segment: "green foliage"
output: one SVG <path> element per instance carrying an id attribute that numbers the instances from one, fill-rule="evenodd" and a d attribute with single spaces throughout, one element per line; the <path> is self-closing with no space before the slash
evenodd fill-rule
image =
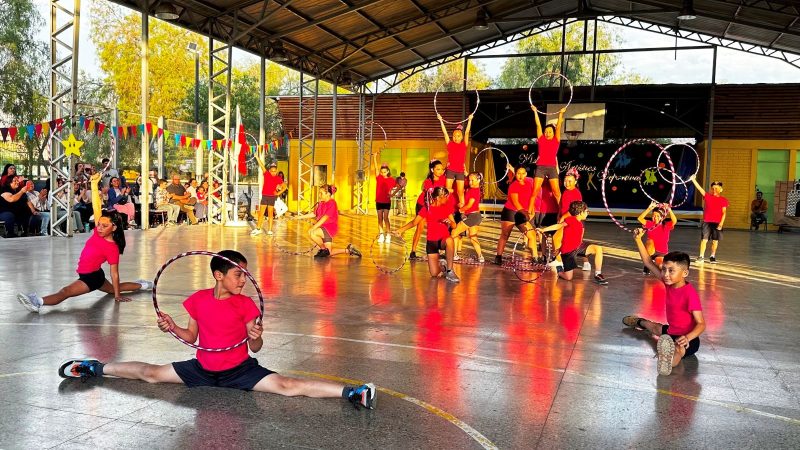
<path id="1" fill-rule="evenodd" d="M 461 91 L 463 88 L 463 60 L 456 60 L 416 74 L 401 83 L 397 87 L 398 92 L 433 92 L 441 87 L 441 91 L 448 92 Z M 469 61 L 467 70 L 468 74 L 468 82 L 467 89 L 487 89 L 491 84 L 491 80 L 484 68 L 481 64 L 474 61 Z"/>

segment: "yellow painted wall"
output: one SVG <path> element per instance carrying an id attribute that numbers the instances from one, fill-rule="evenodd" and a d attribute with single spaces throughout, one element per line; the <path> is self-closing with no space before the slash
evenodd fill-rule
<path id="1" fill-rule="evenodd" d="M 317 140 L 315 148 L 314 165 L 328 165 L 328 183 L 333 182 L 337 188 L 335 198 L 340 210 L 353 210 L 355 202 L 353 187 L 355 183 L 355 177 L 358 166 L 358 149 L 357 140 L 341 140 L 337 141 L 337 151 L 335 179 L 332 179 L 332 148 L 330 140 Z M 446 163 L 447 155 L 445 141 L 441 140 L 415 140 L 387 141 L 385 149 L 401 149 L 402 161 L 401 167 L 391 167 L 392 176 L 398 176 L 401 171 L 407 171 L 406 162 L 406 149 L 429 149 L 431 159 L 436 158 Z M 290 141 L 289 156 L 289 205 L 290 211 L 296 211 L 297 182 L 299 142 L 296 138 Z M 374 181 L 371 181 L 366 191 L 369 199 L 369 209 L 374 211 L 374 198 L 375 192 Z M 408 197 L 410 199 L 418 189 L 409 182 Z M 365 176 L 374 179 L 374 167 L 370 167 Z M 383 148 L 383 144 L 376 141 L 373 145 L 374 149 Z"/>
<path id="2" fill-rule="evenodd" d="M 702 185 L 707 191 L 710 181 L 717 180 L 722 181 L 724 185 L 723 195 L 728 199 L 730 205 L 727 210 L 726 227 L 748 229 L 750 224 L 749 211 L 750 202 L 754 199 L 754 188 L 756 183 L 758 154 L 758 150 L 789 150 L 790 158 L 786 180 L 797 179 L 800 175 L 796 173 L 798 152 L 800 154 L 800 140 L 714 140 L 712 145 L 710 180 L 703 180 Z M 772 199 L 768 199 L 770 208 L 773 208 Z M 703 178 L 702 172 L 697 178 Z"/>

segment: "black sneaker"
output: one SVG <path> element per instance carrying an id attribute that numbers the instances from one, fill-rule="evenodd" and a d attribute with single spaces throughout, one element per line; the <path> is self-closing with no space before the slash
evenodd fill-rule
<path id="1" fill-rule="evenodd" d="M 503 259 L 502 255 L 496 255 L 495 258 L 495 262 L 493 262 L 497 265 L 502 265 L 503 263 Z"/>
<path id="2" fill-rule="evenodd" d="M 642 272 L 642 274 L 646 276 L 651 274 L 651 272 L 647 267 L 643 267 Z"/>
<path id="3" fill-rule="evenodd" d="M 713 255 L 709 257 L 709 262 L 713 264 L 716 264 L 717 262 L 716 257 Z"/>
<path id="4" fill-rule="evenodd" d="M 415 251 L 411 251 L 409 255 L 409 259 L 411 260 L 415 260 L 417 257 Z"/>
<path id="5" fill-rule="evenodd" d="M 594 277 L 594 281 L 599 284 L 602 285 L 606 285 L 609 283 L 608 282 L 602 274 L 596 274 Z"/>
<path id="6" fill-rule="evenodd" d="M 59 368 L 58 374 L 63 378 L 85 378 L 98 376 L 98 372 L 101 365 L 100 361 L 93 359 L 70 359 L 63 362 Z"/>
<path id="7" fill-rule="evenodd" d="M 322 258 L 329 257 L 330 255 L 330 251 L 327 249 L 321 249 L 313 256 L 316 258 Z"/>
<path id="8" fill-rule="evenodd" d="M 367 383 L 357 388 L 353 389 L 348 400 L 353 404 L 355 408 L 364 407 L 370 409 L 374 409 L 377 402 L 377 390 L 375 385 L 371 383 Z"/>
<path id="9" fill-rule="evenodd" d="M 358 249 L 354 247 L 352 243 L 347 245 L 347 249 L 348 253 L 352 256 L 358 257 L 362 257 L 362 254 Z"/>

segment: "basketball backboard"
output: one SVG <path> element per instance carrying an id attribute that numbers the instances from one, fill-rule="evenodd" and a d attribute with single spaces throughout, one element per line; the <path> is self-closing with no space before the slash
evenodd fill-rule
<path id="1" fill-rule="evenodd" d="M 604 127 L 606 110 L 605 103 L 571 103 L 564 114 L 564 121 L 561 132 L 562 138 L 566 139 L 568 133 L 572 132 L 577 134 L 577 140 L 604 140 Z M 547 116 L 548 123 L 555 123 L 557 119 L 556 113 L 566 104 L 559 104 L 556 103 L 547 105 L 547 113 L 552 115 Z"/>

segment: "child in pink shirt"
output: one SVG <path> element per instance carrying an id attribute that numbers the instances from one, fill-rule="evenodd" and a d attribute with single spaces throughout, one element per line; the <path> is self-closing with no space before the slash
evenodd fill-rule
<path id="1" fill-rule="evenodd" d="M 211 270 L 216 282 L 214 288 L 196 292 L 184 301 L 184 307 L 189 314 L 188 324 L 185 328 L 178 326 L 170 316 L 162 312 L 157 323 L 162 332 L 172 331 L 187 342 L 199 341 L 199 345 L 206 348 L 222 348 L 247 338 L 247 344 L 229 350 L 212 352 L 198 349 L 194 359 L 162 365 L 157 365 L 140 362 L 113 362 L 104 364 L 95 359 L 69 359 L 60 366 L 59 373 L 64 378 L 80 378 L 110 376 L 147 381 L 151 383 L 182 383 L 189 387 L 211 386 L 272 393 L 288 396 L 302 396 L 322 398 L 342 397 L 358 407 L 375 408 L 377 389 L 372 383 L 357 387 L 319 380 L 308 380 L 285 377 L 261 366 L 247 351 L 257 352 L 263 347 L 262 326 L 259 321 L 260 311 L 250 298 L 240 294 L 247 280 L 246 272 L 218 256 L 211 260 Z M 225 249 L 218 254 L 246 269 L 247 261 L 241 253 Z"/>
<path id="2" fill-rule="evenodd" d="M 297 216 L 298 219 L 315 218 L 316 220 L 309 232 L 309 238 L 319 249 L 315 257 L 320 258 L 329 257 L 344 253 L 350 255 L 357 257 L 362 257 L 361 252 L 350 243 L 343 249 L 333 249 L 332 241 L 338 232 L 338 206 L 332 195 L 337 191 L 335 186 L 326 184 L 319 187 L 318 200 L 319 200 L 314 212 L 305 215 Z"/>
<path id="3" fill-rule="evenodd" d="M 645 330 L 660 337 L 657 343 L 658 361 L 657 366 L 659 375 L 669 375 L 674 367 L 681 363 L 682 359 L 696 353 L 700 346 L 699 337 L 706 328 L 699 297 L 693 286 L 684 279 L 688 276 L 690 261 L 688 254 L 681 252 L 671 252 L 664 255 L 662 267 L 656 266 L 642 241 L 644 230 L 639 229 L 634 231 L 634 238 L 641 258 L 647 268 L 664 283 L 666 290 L 666 312 L 667 324 L 657 323 L 634 315 L 623 317 L 623 322 L 626 326 Z"/>
<path id="4" fill-rule="evenodd" d="M 53 294 L 41 297 L 36 293 L 17 293 L 17 300 L 31 312 L 39 313 L 42 306 L 56 305 L 69 298 L 85 294 L 97 290 L 114 295 L 116 302 L 127 302 L 132 300 L 120 293 L 152 289 L 152 283 L 146 280 L 138 280 L 134 282 L 120 282 L 119 269 L 119 257 L 124 251 L 126 244 L 122 219 L 118 211 L 101 211 L 99 182 L 103 174 L 99 172 L 92 175 L 91 184 L 92 205 L 95 223 L 94 231 L 86 243 L 81 253 L 77 266 L 78 279 L 72 283 Z M 107 261 L 111 270 L 111 283 L 106 278 L 102 266 Z"/>

